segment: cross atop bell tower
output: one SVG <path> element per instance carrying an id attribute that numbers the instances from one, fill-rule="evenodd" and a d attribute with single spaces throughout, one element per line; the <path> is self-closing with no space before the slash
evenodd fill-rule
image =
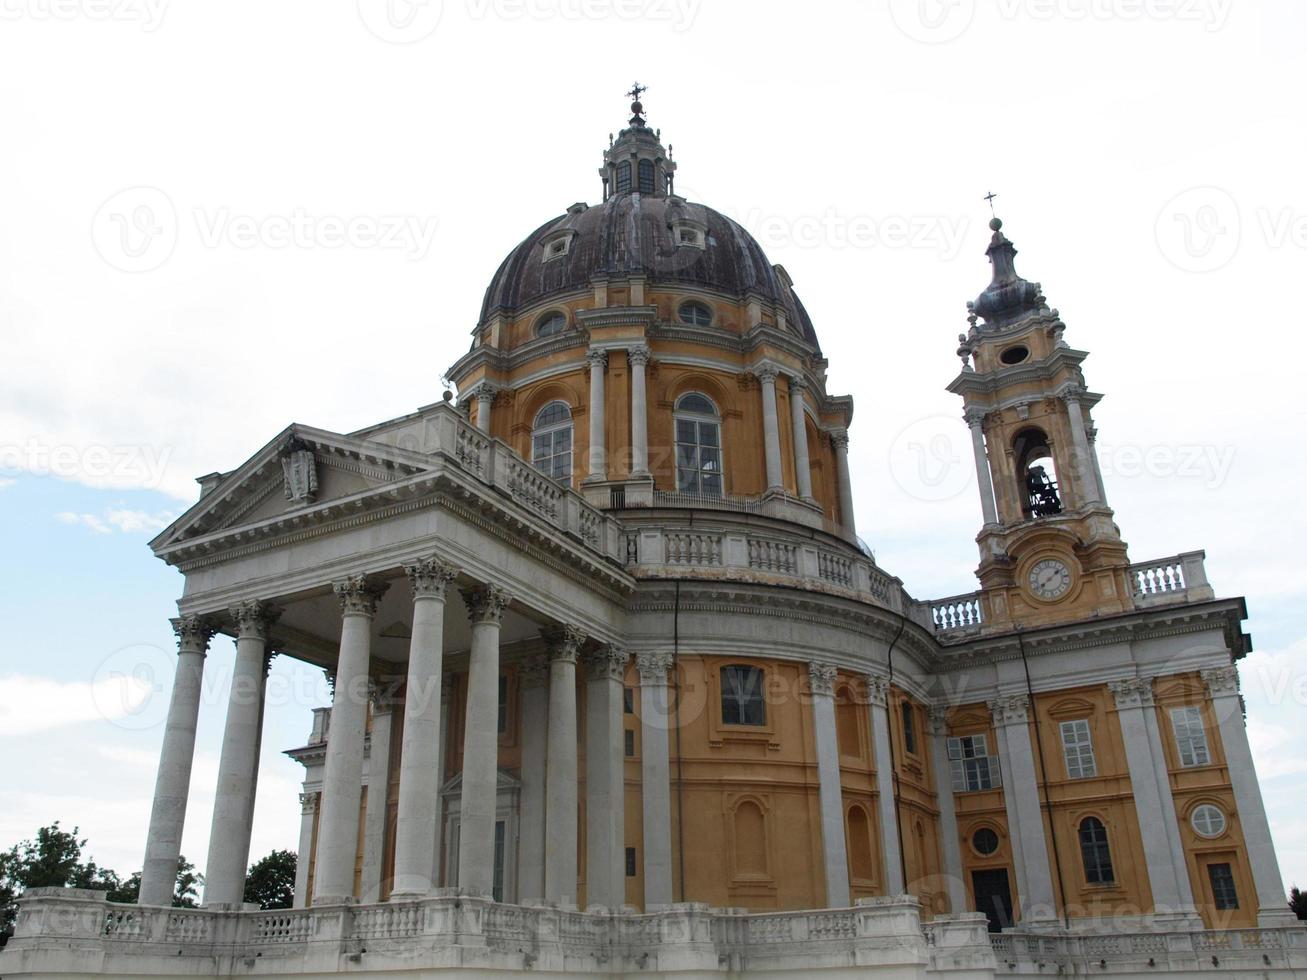
<path id="1" fill-rule="evenodd" d="M 1040 284 L 1023 279 L 1015 269 L 1016 247 L 1003 233 L 1003 222 L 995 215 L 987 253 L 992 269 L 991 282 L 968 307 L 969 330 L 958 337 L 962 371 L 947 388 L 964 399 L 964 416 L 971 431 L 984 524 L 977 538 L 980 549 L 979 575 L 991 625 L 1031 626 L 1128 610 L 1133 605 L 1124 575 L 1129 559 L 1107 499 L 1093 443 L 1095 432 L 1089 412 L 1103 397 L 1087 390 L 1081 366 L 1088 354 L 1067 345 L 1059 312 L 1048 307 Z"/>
<path id="2" fill-rule="evenodd" d="M 670 150 L 663 147 L 660 140 L 660 131 L 648 129 L 641 97 L 648 87 L 636 82 L 626 94 L 632 101 L 630 106 L 631 116 L 626 127 L 620 132 L 615 140 L 610 136 L 610 145 L 604 155 L 604 163 L 599 172 L 603 182 L 603 197 L 605 201 L 616 194 L 635 193 L 657 197 L 664 197 L 674 193 L 674 176 L 677 165 L 672 161 Z"/>

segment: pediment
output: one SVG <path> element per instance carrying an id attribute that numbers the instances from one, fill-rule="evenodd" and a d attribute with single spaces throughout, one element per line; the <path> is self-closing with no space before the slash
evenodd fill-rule
<path id="1" fill-rule="evenodd" d="M 430 469 L 429 460 L 421 454 L 394 446 L 296 424 L 286 428 L 237 469 L 206 481 L 208 487 L 199 500 L 150 543 L 156 552 L 186 540 L 308 511 L 341 500 L 384 490 L 387 485 Z"/>
<path id="2" fill-rule="evenodd" d="M 520 780 L 510 773 L 503 770 L 497 770 L 497 793 L 515 792 L 521 789 L 522 784 Z M 460 772 L 451 778 L 442 786 L 440 791 L 442 796 L 456 797 L 461 795 L 461 788 L 464 775 Z"/>

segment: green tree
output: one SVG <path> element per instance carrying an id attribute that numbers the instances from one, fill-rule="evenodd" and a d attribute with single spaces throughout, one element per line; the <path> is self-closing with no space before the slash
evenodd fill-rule
<path id="1" fill-rule="evenodd" d="M 69 832 L 61 829 L 59 821 L 38 829 L 35 840 L 22 841 L 0 855 L 0 945 L 4 944 L 12 933 L 17 910 L 15 901 L 26 889 L 41 887 L 75 887 L 113 891 L 121 888 L 121 882 L 113 871 L 101 868 L 93 862 L 82 863 L 81 858 L 87 840 L 78 838 L 78 827 Z"/>
<path id="2" fill-rule="evenodd" d="M 1289 907 L 1296 915 L 1299 920 L 1307 920 L 1307 894 L 1303 893 L 1296 885 L 1291 888 L 1289 899 Z"/>
<path id="3" fill-rule="evenodd" d="M 179 856 L 178 871 L 172 902 L 172 906 L 193 908 L 197 906 L 198 890 L 203 884 L 203 876 L 195 871 L 194 865 L 183 856 Z M 142 875 L 139 871 L 134 873 L 116 889 L 110 890 L 107 899 L 112 903 L 138 904 Z"/>
<path id="4" fill-rule="evenodd" d="M 297 862 L 296 854 L 287 850 L 275 850 L 250 866 L 246 879 L 244 901 L 248 903 L 256 903 L 263 909 L 276 909 L 289 908 L 293 905 Z"/>

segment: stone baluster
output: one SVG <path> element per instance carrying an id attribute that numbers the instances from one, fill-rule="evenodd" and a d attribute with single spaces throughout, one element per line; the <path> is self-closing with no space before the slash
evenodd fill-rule
<path id="1" fill-rule="evenodd" d="M 809 664 L 809 672 L 819 784 L 819 802 L 826 888 L 826 906 L 832 908 L 845 908 L 851 904 L 844 816 L 834 702 L 834 687 L 838 671 L 834 665 L 814 662 Z"/>
<path id="2" fill-rule="evenodd" d="M 576 679 L 576 663 L 585 635 L 575 627 L 563 626 L 541 631 L 549 650 L 550 670 L 547 747 L 545 879 L 545 899 L 552 903 L 575 904 L 578 873 L 578 785 Z"/>

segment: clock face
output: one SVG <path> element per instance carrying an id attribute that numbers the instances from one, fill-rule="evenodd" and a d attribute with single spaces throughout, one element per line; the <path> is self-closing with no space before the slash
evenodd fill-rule
<path id="1" fill-rule="evenodd" d="M 1059 560 L 1050 558 L 1041 560 L 1034 565 L 1029 572 L 1028 581 L 1030 590 L 1036 597 L 1046 600 L 1054 600 L 1062 597 L 1070 590 L 1072 582 L 1071 573 L 1067 565 Z"/>

